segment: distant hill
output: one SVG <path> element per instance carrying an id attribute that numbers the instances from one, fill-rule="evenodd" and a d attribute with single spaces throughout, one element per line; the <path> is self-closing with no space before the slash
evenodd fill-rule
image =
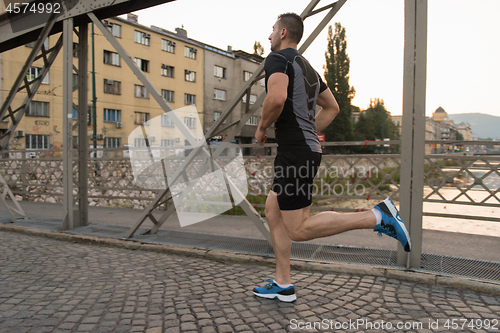
<path id="1" fill-rule="evenodd" d="M 500 117 L 487 114 L 479 113 L 463 113 L 461 114 L 448 114 L 448 118 L 458 124 L 462 122 L 469 123 L 471 127 L 473 134 L 478 136 L 480 139 L 489 138 L 496 139 L 494 138 L 500 139 Z"/>

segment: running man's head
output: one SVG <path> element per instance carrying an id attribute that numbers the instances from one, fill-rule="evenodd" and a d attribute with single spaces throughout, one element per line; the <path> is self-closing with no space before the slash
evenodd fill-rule
<path id="1" fill-rule="evenodd" d="M 302 37 L 304 28 L 303 22 L 302 18 L 298 15 L 294 13 L 286 13 L 279 15 L 277 20 L 273 27 L 273 31 L 269 37 L 271 44 L 271 51 L 278 51 L 285 48 L 292 47 L 296 48 Z"/>

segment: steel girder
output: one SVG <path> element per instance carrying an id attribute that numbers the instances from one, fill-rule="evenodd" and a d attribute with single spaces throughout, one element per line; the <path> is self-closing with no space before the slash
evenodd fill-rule
<path id="1" fill-rule="evenodd" d="M 150 7 L 169 2 L 175 0 L 144 0 L 140 1 L 126 0 L 94 0 L 90 1 L 82 0 L 67 0 L 63 1 L 51 0 L 41 2 L 53 4 L 58 3 L 62 4 L 60 12 L 57 16 L 54 26 L 51 30 L 50 35 L 61 32 L 64 28 L 62 23 L 65 19 L 72 18 L 75 26 L 91 22 L 86 13 L 93 12 L 98 18 L 103 19 L 128 13 Z M 0 53 L 36 40 L 45 26 L 49 19 L 50 14 L 44 13 L 33 13 L 28 10 L 25 14 L 21 12 L 17 14 L 5 12 L 0 15 Z"/>
<path id="2" fill-rule="evenodd" d="M 20 215 L 22 218 L 27 219 L 27 216 L 17 201 L 4 178 L 0 175 L 0 201 L 6 209 L 13 223 L 17 222 L 17 219 L 14 213 Z M 10 206 L 5 199 L 7 198 L 10 199 L 13 203 L 15 207 Z"/>

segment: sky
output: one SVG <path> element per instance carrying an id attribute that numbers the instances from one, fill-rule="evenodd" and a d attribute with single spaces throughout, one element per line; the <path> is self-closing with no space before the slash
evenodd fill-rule
<path id="1" fill-rule="evenodd" d="M 440 106 L 450 114 L 477 112 L 500 116 L 500 21 L 497 16 L 500 11 L 500 0 L 428 0 L 428 30 L 426 115 L 430 116 Z M 347 51 L 350 58 L 350 83 L 357 91 L 352 103 L 365 110 L 373 99 L 378 98 L 383 100 L 388 111 L 395 115 L 402 114 L 404 28 L 404 0 L 348 0 L 329 24 L 338 22 L 346 29 Z M 309 0 L 272 1 L 266 0 L 238 1 L 230 0 L 178 0 L 165 4 L 134 12 L 139 15 L 139 23 L 146 26 L 155 25 L 171 31 L 183 25 L 190 38 L 224 49 L 230 44 L 235 51 L 239 49 L 253 53 L 253 43 L 258 40 L 264 47 L 266 56 L 270 51 L 269 36 L 277 16 L 284 12 L 295 12 L 300 14 L 307 5 Z M 318 72 L 323 76 L 327 43 L 327 29 L 326 27 L 309 48 L 304 55 Z M 305 20 L 304 41 L 327 12 L 323 12 Z M 316 9 L 329 4 L 334 0 L 321 0 Z"/>

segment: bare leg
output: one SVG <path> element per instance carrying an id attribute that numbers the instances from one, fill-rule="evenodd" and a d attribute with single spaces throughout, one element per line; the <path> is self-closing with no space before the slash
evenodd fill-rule
<path id="1" fill-rule="evenodd" d="M 280 211 L 277 199 L 276 192 L 270 191 L 266 203 L 265 211 L 272 238 L 273 248 L 276 260 L 276 268 L 275 281 L 280 284 L 291 284 L 290 271 L 290 260 L 292 240 L 297 241 L 304 241 L 316 238 L 329 236 L 356 229 L 373 229 L 376 224 L 376 219 L 372 211 L 356 213 L 323 212 L 312 217 L 309 216 L 309 206 L 299 210 L 285 211 Z"/>
<path id="2" fill-rule="evenodd" d="M 274 252 L 276 260 L 276 270 L 275 281 L 280 284 L 291 284 L 290 273 L 290 261 L 291 245 L 292 243 L 288 235 L 277 200 L 276 192 L 270 191 L 266 201 L 265 210 L 267 221 L 270 228 Z"/>
<path id="3" fill-rule="evenodd" d="M 375 214 L 371 211 L 351 213 L 325 212 L 309 217 L 309 207 L 298 210 L 286 211 L 281 211 L 283 220 L 289 237 L 294 241 L 305 241 L 317 238 L 329 236 L 356 229 L 373 229 L 376 224 L 376 219 Z"/>

